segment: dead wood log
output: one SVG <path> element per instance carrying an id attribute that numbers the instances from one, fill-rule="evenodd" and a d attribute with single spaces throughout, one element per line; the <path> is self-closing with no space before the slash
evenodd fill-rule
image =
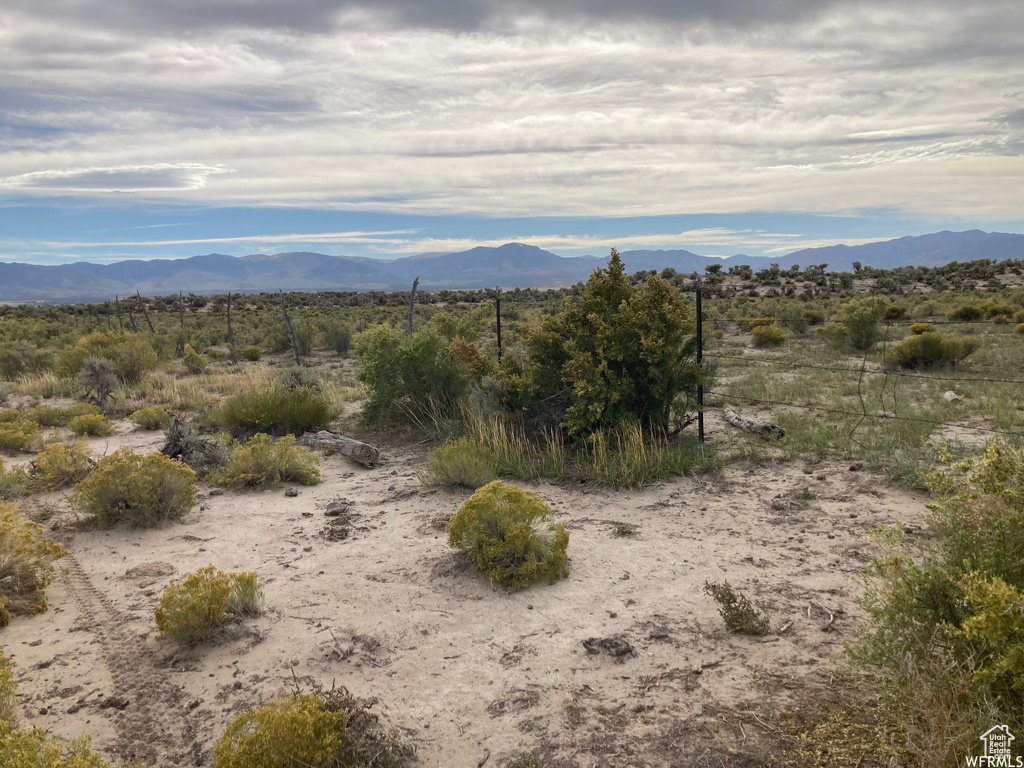
<path id="1" fill-rule="evenodd" d="M 772 423 L 762 424 L 742 416 L 729 409 L 725 409 L 723 414 L 725 419 L 731 424 L 747 432 L 757 433 L 763 436 L 781 439 L 785 433 L 783 429 L 777 425 Z"/>
<path id="2" fill-rule="evenodd" d="M 326 455 L 341 454 L 352 461 L 367 467 L 374 467 L 379 461 L 379 450 L 366 443 L 335 433 L 326 430 L 322 430 L 315 433 L 305 433 L 297 439 L 296 444 L 323 451 Z"/>

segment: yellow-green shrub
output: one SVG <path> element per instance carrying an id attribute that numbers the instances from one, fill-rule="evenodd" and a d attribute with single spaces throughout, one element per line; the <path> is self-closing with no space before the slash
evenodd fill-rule
<path id="1" fill-rule="evenodd" d="M 946 315 L 951 320 L 968 322 L 978 320 L 982 318 L 984 314 L 984 309 L 975 305 L 964 305 L 954 309 Z"/>
<path id="2" fill-rule="evenodd" d="M 448 523 L 449 545 L 467 552 L 477 565 L 493 581 L 519 589 L 542 579 L 554 582 L 566 574 L 566 553 L 569 537 L 562 524 L 555 521 L 550 509 L 537 494 L 499 481 L 494 481 L 477 490 L 459 509 Z"/>
<path id="3" fill-rule="evenodd" d="M 209 639 L 222 627 L 229 616 L 258 615 L 262 602 L 262 591 L 255 572 L 236 573 L 219 571 L 212 564 L 188 575 L 183 581 L 166 587 L 155 613 L 155 621 L 162 636 L 170 637 L 181 642 L 191 643 Z"/>
<path id="4" fill-rule="evenodd" d="M 751 335 L 753 345 L 758 348 L 778 347 L 784 344 L 787 340 L 787 336 L 783 329 L 778 326 L 773 324 L 760 326 L 753 328 Z"/>
<path id="5" fill-rule="evenodd" d="M 241 355 L 243 359 L 253 362 L 260 360 L 262 353 L 260 347 L 253 345 L 244 347 L 241 351 Z"/>
<path id="6" fill-rule="evenodd" d="M 0 735 L 15 727 L 15 710 L 17 703 L 17 685 L 13 676 L 13 664 L 5 658 L 2 647 L 0 650 Z"/>
<path id="7" fill-rule="evenodd" d="M 139 430 L 164 430 L 168 428 L 170 424 L 170 416 L 166 409 L 158 406 L 151 406 L 138 409 L 132 413 L 129 418 L 136 426 Z"/>
<path id="8" fill-rule="evenodd" d="M 56 375 L 61 378 L 75 378 L 81 369 L 84 361 L 87 357 L 97 357 L 109 359 L 113 364 L 113 373 L 124 384 L 135 384 L 141 381 L 146 372 L 155 368 L 158 361 L 156 353 L 145 338 L 137 334 L 122 332 L 95 332 L 81 338 L 74 346 L 66 347 L 58 356 L 55 368 Z"/>
<path id="9" fill-rule="evenodd" d="M 192 469 L 159 453 L 151 453 L 141 457 L 130 448 L 123 447 L 112 454 L 100 459 L 93 473 L 79 484 L 70 496 L 73 506 L 81 512 L 94 515 L 99 525 L 108 526 L 123 522 L 136 527 L 155 527 L 187 513 L 195 503 L 195 474 Z"/>
<path id="10" fill-rule="evenodd" d="M 1024 323 L 1018 324 L 1015 330 L 1017 334 L 1021 334 L 1024 335 Z"/>
<path id="11" fill-rule="evenodd" d="M 42 535 L 43 529 L 41 525 L 27 521 L 20 517 L 14 504 L 0 502 L 0 626 L 6 625 L 12 614 L 38 613 L 46 610 L 47 604 L 45 589 L 54 576 L 54 562 L 67 554 L 67 550 L 60 544 Z"/>
<path id="12" fill-rule="evenodd" d="M 104 416 L 100 415 L 89 414 L 75 417 L 68 422 L 68 428 L 71 432 L 80 436 L 107 436 L 111 435 L 116 431 L 113 422 Z"/>
<path id="13" fill-rule="evenodd" d="M 32 488 L 38 490 L 54 490 L 76 484 L 85 479 L 94 468 L 94 463 L 90 457 L 87 447 L 81 444 L 52 443 L 39 452 L 33 462 L 29 473 Z"/>
<path id="14" fill-rule="evenodd" d="M 241 713 L 230 723 L 214 747 L 215 768 L 288 768 L 293 765 L 308 768 L 331 768 L 335 763 L 335 757 L 347 736 L 345 713 L 326 710 L 324 698 L 311 694 L 301 694 Z"/>
<path id="15" fill-rule="evenodd" d="M 810 325 L 820 325 L 824 324 L 826 317 L 825 312 L 818 310 L 812 310 L 808 309 L 803 311 L 802 316 Z"/>
<path id="16" fill-rule="evenodd" d="M 913 334 L 918 335 L 935 331 L 935 326 L 930 323 L 915 323 L 910 326 L 910 330 Z"/>
<path id="17" fill-rule="evenodd" d="M 295 482 L 305 485 L 315 485 L 320 482 L 319 457 L 307 448 L 295 445 L 296 438 L 292 435 L 285 436 L 276 443 L 267 434 L 257 434 L 244 444 L 238 446 L 233 449 L 227 465 L 211 472 L 208 477 L 210 484 L 241 488 L 275 487 L 281 482 Z"/>
<path id="18" fill-rule="evenodd" d="M 213 417 L 218 424 L 239 433 L 299 434 L 326 428 L 334 416 L 330 404 L 320 395 L 306 388 L 289 388 L 282 385 L 271 389 L 251 390 L 238 394 L 226 401 Z"/>
<path id="19" fill-rule="evenodd" d="M 5 760 L 0 764 L 7 768 L 111 768 L 109 763 L 90 748 L 91 741 L 89 736 L 82 736 L 72 741 L 70 745 L 65 746 L 56 738 L 40 728 L 21 728 L 0 734 L 0 757 Z"/>
<path id="20" fill-rule="evenodd" d="M 78 403 L 67 408 L 54 408 L 42 405 L 34 407 L 28 415 L 42 427 L 57 427 L 66 426 L 71 419 L 83 415 L 102 415 L 102 410 L 96 405 L 89 403 Z"/>
<path id="21" fill-rule="evenodd" d="M 206 369 L 207 363 L 206 359 L 195 351 L 190 344 L 185 344 L 184 349 L 185 353 L 182 362 L 183 367 L 191 374 L 196 375 L 203 373 Z"/>
<path id="22" fill-rule="evenodd" d="M 945 336 L 932 332 L 928 332 L 908 337 L 895 344 L 886 354 L 885 361 L 888 365 L 903 368 L 927 368 L 947 366 L 954 366 L 974 352 L 980 347 L 980 340 L 974 337 L 954 336 Z"/>
<path id="23" fill-rule="evenodd" d="M 464 438 L 459 438 L 440 447 L 430 455 L 424 468 L 417 471 L 417 478 L 425 485 L 462 486 L 475 489 L 492 481 L 497 477 L 497 461 L 492 451 L 484 445 Z"/>
<path id="24" fill-rule="evenodd" d="M 757 328 L 771 326 L 776 324 L 776 317 L 763 317 L 761 318 L 751 318 L 747 320 L 747 326 L 752 331 Z"/>
<path id="25" fill-rule="evenodd" d="M 0 416 L 0 450 L 27 452 L 32 450 L 41 441 L 41 430 L 35 422 L 28 419 L 17 411 L 4 411 Z M 15 414 L 12 419 L 8 414 Z"/>
<path id="26" fill-rule="evenodd" d="M 27 495 L 29 484 L 29 476 L 27 468 L 23 466 L 14 466 L 8 469 L 2 457 L 0 457 L 0 500 L 13 501 Z"/>

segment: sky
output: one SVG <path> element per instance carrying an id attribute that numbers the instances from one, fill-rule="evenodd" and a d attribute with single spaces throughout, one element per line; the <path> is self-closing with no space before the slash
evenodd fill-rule
<path id="1" fill-rule="evenodd" d="M 0 6 L 0 259 L 40 264 L 295 251 L 390 257 L 524 241 L 564 255 L 606 254 L 609 248 L 682 248 L 706 255 L 772 255 L 835 242 L 853 244 L 944 230 L 1024 231 L 1024 4 L 1018 0 L 860 2 L 849 0 L 299 0 L 6 0 Z"/>

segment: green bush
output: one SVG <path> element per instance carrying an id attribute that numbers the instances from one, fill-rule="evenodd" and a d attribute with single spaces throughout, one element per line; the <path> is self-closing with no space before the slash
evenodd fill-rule
<path id="1" fill-rule="evenodd" d="M 262 355 L 262 351 L 260 347 L 253 345 L 244 347 L 241 351 L 241 357 L 246 360 L 252 362 L 260 360 Z"/>
<path id="2" fill-rule="evenodd" d="M 184 349 L 184 356 L 181 363 L 188 373 L 194 375 L 198 375 L 204 373 L 207 367 L 207 360 L 201 355 L 196 352 L 190 344 L 185 344 Z"/>
<path id="3" fill-rule="evenodd" d="M 757 328 L 775 325 L 777 321 L 775 317 L 762 317 L 760 318 L 751 318 L 746 321 L 747 326 L 751 332 Z"/>
<path id="4" fill-rule="evenodd" d="M 91 740 L 89 736 L 80 736 L 67 745 L 41 728 L 20 728 L 4 732 L 0 731 L 0 753 L 6 760 L 1 764 L 6 768 L 111 768 L 109 763 L 90 748 Z"/>
<path id="5" fill-rule="evenodd" d="M 885 363 L 890 366 L 909 369 L 953 366 L 965 359 L 980 347 L 980 340 L 974 337 L 950 337 L 931 332 L 908 337 L 895 344 L 886 354 Z"/>
<path id="6" fill-rule="evenodd" d="M 459 509 L 448 523 L 449 545 L 466 551 L 476 564 L 492 581 L 520 589 L 544 578 L 553 583 L 567 574 L 566 553 L 569 537 L 562 524 L 555 521 L 550 509 L 535 493 L 495 480 L 476 491 Z"/>
<path id="7" fill-rule="evenodd" d="M 73 433 L 80 436 L 108 436 L 114 434 L 115 430 L 113 422 L 101 415 L 83 415 L 72 418 L 68 424 L 68 429 Z"/>
<path id="8" fill-rule="evenodd" d="M 823 325 L 826 319 L 826 316 L 824 312 L 819 310 L 811 310 L 804 310 L 803 315 L 804 319 L 809 323 L 807 324 L 814 326 Z"/>
<path id="9" fill-rule="evenodd" d="M 29 417 L 42 427 L 65 427 L 72 418 L 83 415 L 102 415 L 102 410 L 96 405 L 89 403 L 78 403 L 67 408 L 55 408 L 41 405 L 34 408 L 28 413 Z"/>
<path id="10" fill-rule="evenodd" d="M 784 330 L 776 325 L 756 326 L 751 333 L 753 346 L 759 348 L 768 348 L 781 346 L 786 342 L 787 336 Z"/>
<path id="11" fill-rule="evenodd" d="M 465 438 L 459 438 L 440 447 L 429 456 L 425 467 L 417 471 L 417 477 L 423 485 L 460 486 L 476 489 L 494 480 L 497 476 L 497 462 L 492 451 L 485 446 Z"/>
<path id="12" fill-rule="evenodd" d="M 345 356 L 349 353 L 353 334 L 352 327 L 343 321 L 336 319 L 331 319 L 324 322 L 321 327 L 323 345 L 340 356 Z"/>
<path id="13" fill-rule="evenodd" d="M 886 311 L 886 305 L 883 300 L 876 298 L 865 298 L 860 300 L 848 302 L 842 308 L 840 314 L 840 320 L 845 331 L 848 342 L 856 351 L 866 351 L 871 349 L 880 337 L 878 326 Z"/>
<path id="14" fill-rule="evenodd" d="M 907 311 L 906 307 L 895 305 L 889 305 L 884 312 L 883 319 L 890 321 L 904 319 L 907 315 Z"/>
<path id="15" fill-rule="evenodd" d="M 238 434 L 254 434 L 260 432 L 279 435 L 284 434 L 296 434 L 328 428 L 334 414 L 328 402 L 320 395 L 308 389 L 302 388 L 291 389 L 284 386 L 279 386 L 271 389 L 261 390 L 256 389 L 238 394 L 225 402 L 213 417 L 216 422 Z"/>
<path id="16" fill-rule="evenodd" d="M 689 305 L 682 298 L 679 291 L 655 274 L 637 286 L 630 282 L 618 253 L 613 249 L 607 268 L 596 270 L 576 298 L 568 299 L 560 310 L 524 333 L 525 358 L 511 353 L 503 357 L 500 376 L 504 390 L 503 403 L 513 412 L 524 413 L 539 427 L 564 428 L 570 435 L 584 437 L 599 429 L 615 428 L 627 420 L 639 422 L 644 429 L 666 430 L 681 403 L 695 388 L 702 375 L 694 360 L 696 322 Z"/>
<path id="17" fill-rule="evenodd" d="M 43 536 L 43 526 L 22 519 L 13 503 L 0 503 L 0 626 L 7 626 L 12 614 L 32 614 L 45 611 L 47 607 L 45 589 L 55 574 L 54 562 L 67 554 L 67 550 L 60 544 Z"/>
<path id="18" fill-rule="evenodd" d="M 1024 323 L 1020 323 L 1022 324 L 1017 325 L 1015 331 L 1017 334 L 1021 334 L 1024 335 Z"/>
<path id="19" fill-rule="evenodd" d="M 948 319 L 958 321 L 965 321 L 967 322 L 980 320 L 984 314 L 984 310 L 976 305 L 963 305 L 951 311 L 947 314 Z"/>
<path id="20" fill-rule="evenodd" d="M 166 409 L 156 406 L 151 406 L 139 409 L 133 412 L 129 417 L 138 429 L 150 431 L 157 430 L 166 430 L 170 424 L 170 415 Z"/>
<path id="21" fill-rule="evenodd" d="M 453 414 L 459 401 L 468 393 L 469 383 L 464 367 L 454 359 L 449 349 L 450 341 L 438 329 L 438 314 L 432 321 L 418 328 L 410 336 L 395 327 L 381 325 L 370 328 L 357 336 L 354 341 L 356 353 L 361 363 L 358 378 L 368 389 L 368 398 L 362 409 L 363 423 L 372 423 L 384 417 L 401 422 L 416 423 Z"/>
<path id="22" fill-rule="evenodd" d="M 59 354 L 55 366 L 55 374 L 61 378 L 75 378 L 79 373 L 86 358 L 93 357 L 104 358 L 111 361 L 113 373 L 121 383 L 130 385 L 139 383 L 146 373 L 156 367 L 158 360 L 156 353 L 148 341 L 142 335 L 123 332 L 94 332 L 78 340 L 77 344 L 66 348 Z"/>
<path id="23" fill-rule="evenodd" d="M 211 484 L 231 487 L 236 489 L 274 487 L 283 482 L 295 482 L 305 485 L 314 485 L 320 483 L 319 460 L 317 454 L 304 447 L 296 446 L 294 435 L 283 436 L 276 444 L 267 434 L 257 434 L 244 444 L 234 448 L 225 467 L 213 470 L 207 479 Z"/>
<path id="24" fill-rule="evenodd" d="M 52 443 L 39 452 L 32 464 L 29 472 L 31 487 L 35 490 L 50 491 L 77 484 L 86 478 L 94 468 L 94 463 L 90 457 L 88 449 L 84 445 L 78 444 Z"/>
<path id="25" fill-rule="evenodd" d="M 155 620 L 162 637 L 170 637 L 182 643 L 194 643 L 209 639 L 231 618 L 259 614 L 262 604 L 262 591 L 255 572 L 236 573 L 219 571 L 212 564 L 185 577 L 181 582 L 168 586 L 164 591 L 155 612 Z"/>
<path id="26" fill-rule="evenodd" d="M 122 522 L 134 527 L 156 527 L 186 514 L 195 503 L 195 473 L 190 467 L 158 453 L 139 455 L 126 446 L 101 459 L 92 474 L 77 485 L 70 498 L 73 506 L 80 512 L 93 515 L 101 526 L 110 526 Z"/>
<path id="27" fill-rule="evenodd" d="M 214 747 L 215 768 L 288 768 L 293 765 L 308 768 L 345 768 L 344 764 L 335 763 L 335 758 L 347 736 L 345 713 L 329 711 L 322 697 L 311 694 L 303 694 L 298 696 L 285 698 L 273 704 L 256 708 L 242 713 L 232 721 Z"/>
<path id="28" fill-rule="evenodd" d="M 915 323 L 910 326 L 910 330 L 913 334 L 920 335 L 926 333 L 930 333 L 935 331 L 935 326 L 930 323 Z"/>
<path id="29" fill-rule="evenodd" d="M 26 452 L 34 450 L 41 440 L 41 432 L 37 424 L 16 411 L 5 411 L 0 417 L 0 450 Z M 14 414 L 14 418 L 3 418 L 7 414 Z"/>

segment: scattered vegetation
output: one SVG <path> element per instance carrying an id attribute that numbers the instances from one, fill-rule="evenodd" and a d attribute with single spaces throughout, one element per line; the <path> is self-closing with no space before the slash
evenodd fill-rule
<path id="1" fill-rule="evenodd" d="M 768 633 L 770 628 L 770 621 L 768 617 L 756 609 L 750 601 L 741 593 L 737 591 L 726 581 L 721 584 L 705 582 L 704 591 L 719 604 L 719 611 L 729 631 L 740 634 L 751 635 L 764 635 Z"/>
<path id="2" fill-rule="evenodd" d="M 8 468 L 5 461 L 0 456 L 0 500 L 7 501 L 14 501 L 28 494 L 29 486 L 29 476 L 26 466 L 13 466 Z"/>
<path id="3" fill-rule="evenodd" d="M 90 476 L 78 484 L 70 498 L 73 506 L 80 512 L 94 516 L 98 524 L 104 527 L 124 523 L 132 527 L 156 527 L 187 513 L 195 504 L 195 472 L 184 464 L 174 461 L 159 453 L 137 454 L 130 448 L 124 447 L 98 461 L 96 468 Z"/>
<path id="4" fill-rule="evenodd" d="M 291 435 L 283 437 L 276 443 L 267 434 L 257 434 L 244 444 L 234 447 L 226 466 L 211 471 L 207 479 L 211 484 L 227 486 L 238 489 L 276 487 L 282 482 L 294 482 L 306 485 L 315 485 L 320 482 L 319 457 L 307 448 L 295 445 L 296 438 Z"/>
<path id="5" fill-rule="evenodd" d="M 32 614 L 45 611 L 47 607 L 45 589 L 55 574 L 54 562 L 67 554 L 67 550 L 60 544 L 43 536 L 42 525 L 25 520 L 18 514 L 17 507 L 10 503 L 0 503 L 0 626 L 8 625 L 12 614 Z"/>
<path id="6" fill-rule="evenodd" d="M 566 553 L 569 537 L 562 524 L 555 521 L 550 509 L 535 493 L 495 480 L 477 490 L 460 508 L 448 523 L 449 545 L 466 551 L 480 569 L 494 582 L 520 589 L 543 579 L 553 583 L 567 574 Z"/>
<path id="7" fill-rule="evenodd" d="M 210 639 L 231 619 L 257 615 L 262 611 L 263 593 L 255 572 L 235 573 L 221 571 L 210 565 L 186 576 L 182 581 L 165 588 L 155 612 L 156 623 L 162 637 L 170 637 L 182 643 L 194 643 Z"/>

